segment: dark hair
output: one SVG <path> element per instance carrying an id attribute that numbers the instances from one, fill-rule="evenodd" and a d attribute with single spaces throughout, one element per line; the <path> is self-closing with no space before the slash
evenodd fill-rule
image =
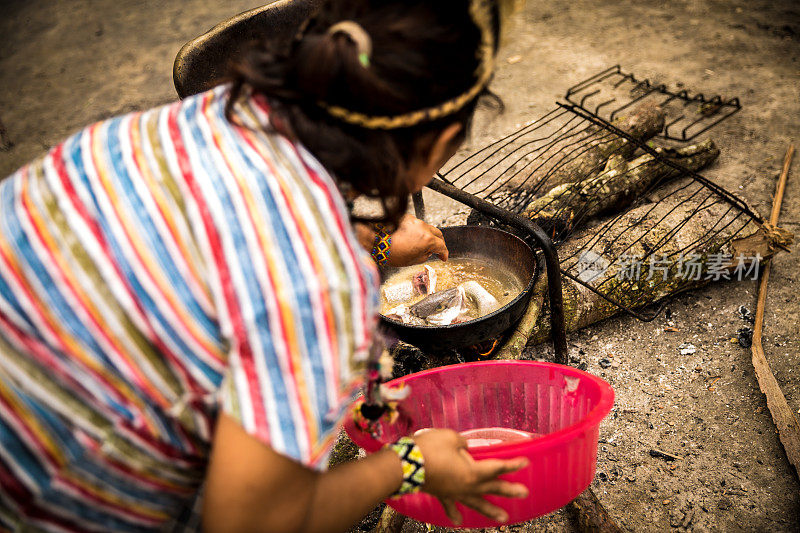
<path id="1" fill-rule="evenodd" d="M 460 122 L 466 132 L 478 97 L 450 116 L 408 127 L 390 130 L 370 129 L 346 123 L 330 115 L 320 103 L 374 116 L 393 116 L 436 106 L 465 92 L 475 84 L 480 31 L 470 17 L 467 0 L 330 0 L 325 2 L 291 43 L 282 47 L 273 42 L 260 42 L 251 47 L 232 68 L 233 84 L 227 110 L 230 119 L 232 106 L 246 88 L 266 96 L 276 117 L 273 127 L 280 130 L 282 122 L 288 123 L 290 130 L 339 182 L 348 184 L 359 193 L 382 200 L 385 221 L 396 223 L 406 210 L 409 191 L 400 171 L 424 148 L 420 141 L 426 134 L 438 132 L 454 122 Z M 332 25 L 343 20 L 354 20 L 371 36 L 372 52 L 368 68 L 360 62 L 356 45 L 347 34 L 326 32 Z"/>

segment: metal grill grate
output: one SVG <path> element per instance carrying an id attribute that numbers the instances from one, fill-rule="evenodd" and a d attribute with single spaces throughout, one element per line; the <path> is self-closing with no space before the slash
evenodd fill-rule
<path id="1" fill-rule="evenodd" d="M 517 214 L 535 221 L 559 247 L 561 273 L 591 290 L 608 301 L 643 320 L 653 319 L 661 309 L 642 314 L 640 310 L 651 301 L 631 301 L 626 294 L 635 281 L 605 286 L 608 280 L 596 281 L 585 275 L 586 258 L 600 252 L 613 261 L 622 261 L 630 249 L 645 250 L 641 262 L 671 260 L 672 276 L 680 265 L 679 259 L 699 249 L 708 254 L 707 243 L 732 242 L 751 224 L 763 220 L 740 199 L 700 175 L 698 160 L 684 155 L 707 144 L 687 146 L 688 142 L 740 109 L 738 100 L 670 92 L 663 86 L 656 86 L 621 71 L 617 65 L 569 89 L 566 103 L 559 103 L 552 111 L 474 153 L 449 168 L 440 178 L 449 185 L 502 209 L 490 213 L 477 204 L 468 222 L 499 224 L 520 232 Z M 612 206 L 602 204 L 608 197 L 605 179 L 615 168 L 610 159 L 624 164 L 617 173 L 624 180 L 657 168 L 655 180 L 622 196 L 620 202 Z M 632 115 L 658 106 L 659 119 L 645 136 L 629 127 Z M 673 238 L 683 229 L 702 222 L 705 232 L 694 241 L 675 243 Z M 625 240 L 635 232 L 636 238 Z"/>
<path id="2" fill-rule="evenodd" d="M 740 110 L 741 106 L 738 97 L 724 98 L 718 94 L 709 98 L 701 93 L 693 94 L 684 89 L 673 91 L 663 84 L 654 84 L 646 79 L 639 80 L 633 74 L 622 72 L 620 65 L 616 65 L 568 89 L 564 99 L 586 110 L 595 116 L 613 122 L 616 117 L 630 108 L 643 102 L 653 102 L 666 109 L 670 119 L 659 136 L 678 141 L 690 141 Z"/>

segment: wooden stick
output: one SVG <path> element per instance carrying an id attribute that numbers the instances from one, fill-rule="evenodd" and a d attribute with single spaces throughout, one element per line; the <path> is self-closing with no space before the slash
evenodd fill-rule
<path id="1" fill-rule="evenodd" d="M 767 290 L 771 261 L 765 265 L 760 279 L 754 329 L 752 340 L 752 361 L 760 389 L 766 396 L 767 405 L 778 431 L 779 437 L 789 461 L 795 468 L 795 473 L 800 476 L 800 426 L 792 410 L 789 406 L 770 368 L 762 346 L 762 336 Z M 771 226 L 777 225 L 789 171 L 795 147 L 791 144 L 786 155 L 774 198 L 770 221 Z"/>
<path id="2" fill-rule="evenodd" d="M 787 151 L 777 187 L 775 196 L 773 202 L 773 206 L 770 218 L 770 224 L 776 225 L 779 217 L 783 198 L 785 191 L 786 184 L 788 180 L 788 175 L 795 149 L 794 145 L 790 145 Z"/>

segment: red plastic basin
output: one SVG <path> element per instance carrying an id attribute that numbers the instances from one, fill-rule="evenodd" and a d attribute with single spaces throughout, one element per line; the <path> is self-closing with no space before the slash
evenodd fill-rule
<path id="1" fill-rule="evenodd" d="M 531 462 L 525 469 L 501 477 L 508 480 L 525 484 L 531 493 L 524 499 L 511 499 L 494 496 L 485 497 L 508 512 L 510 523 L 522 522 L 551 512 L 567 504 L 587 488 L 595 475 L 599 423 L 609 414 L 615 394 L 609 384 L 597 377 L 571 367 L 549 363 L 525 361 L 489 361 L 446 366 L 410 375 L 388 382 L 389 386 L 404 383 L 411 388 L 411 394 L 403 403 L 403 408 L 412 418 L 410 434 L 422 428 L 449 428 L 460 432 L 480 428 L 508 428 L 533 433 L 538 436 L 468 449 L 475 459 L 527 457 Z M 440 502 L 430 495 L 422 492 L 386 501 L 398 512 L 420 521 L 440 526 L 457 527 L 448 520 Z M 380 441 L 357 428 L 349 417 L 344 427 L 354 442 L 369 453 L 402 436 L 398 427 L 384 424 Z M 494 527 L 498 523 L 459 504 L 463 519 L 462 527 Z"/>

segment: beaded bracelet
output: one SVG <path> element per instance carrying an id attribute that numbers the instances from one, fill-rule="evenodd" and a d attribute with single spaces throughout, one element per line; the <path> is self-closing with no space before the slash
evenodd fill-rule
<path id="1" fill-rule="evenodd" d="M 406 494 L 414 493 L 419 491 L 424 483 L 425 477 L 424 459 L 420 450 L 413 439 L 409 437 L 402 437 L 394 443 L 385 445 L 386 447 L 397 453 L 401 461 L 403 476 L 403 480 L 401 486 L 391 497 L 396 498 Z"/>
<path id="2" fill-rule="evenodd" d="M 376 235 L 374 240 L 371 254 L 374 261 L 381 267 L 385 265 L 389 258 L 391 245 L 391 235 L 385 231 L 383 226 L 378 225 Z"/>

